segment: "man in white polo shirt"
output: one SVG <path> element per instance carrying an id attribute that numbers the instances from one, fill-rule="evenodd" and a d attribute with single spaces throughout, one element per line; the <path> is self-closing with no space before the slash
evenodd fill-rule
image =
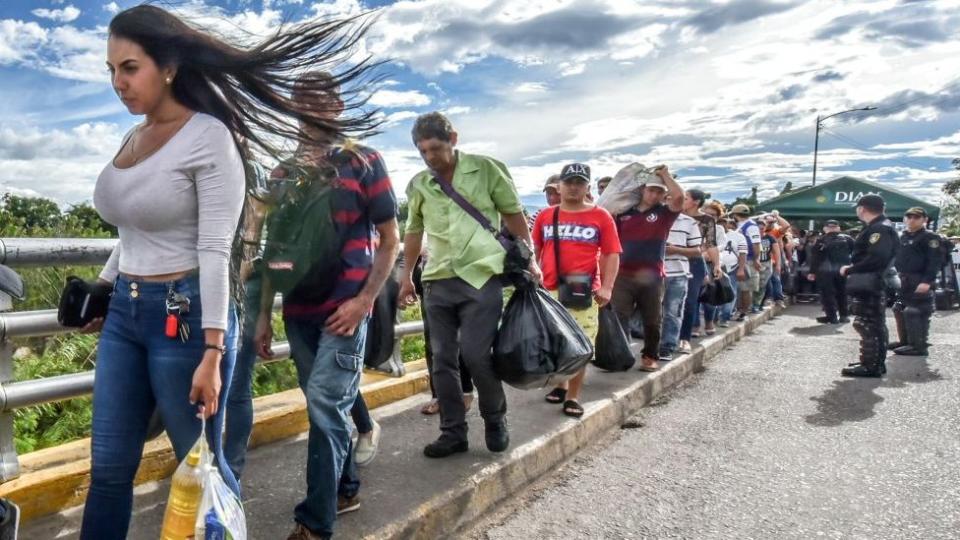
<path id="1" fill-rule="evenodd" d="M 750 219 L 750 208 L 744 204 L 737 204 L 732 208 L 730 213 L 734 218 L 737 224 L 737 230 L 747 238 L 747 254 L 746 279 L 740 282 L 740 294 L 738 300 L 740 309 L 737 317 L 737 321 L 743 321 L 753 305 L 753 292 L 759 288 L 761 265 L 760 259 L 761 249 L 761 232 L 756 222 Z"/>
<path id="2" fill-rule="evenodd" d="M 690 275 L 689 257 L 699 256 L 702 237 L 696 220 L 684 214 L 680 214 L 672 225 L 667 241 L 665 262 L 666 284 L 663 302 L 663 317 L 660 353 L 661 360 L 670 360 L 677 349 Z M 686 342 L 679 352 L 690 353 L 690 344 Z"/>

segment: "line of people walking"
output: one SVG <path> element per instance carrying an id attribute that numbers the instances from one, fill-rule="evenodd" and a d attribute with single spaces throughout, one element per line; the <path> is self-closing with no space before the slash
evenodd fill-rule
<path id="1" fill-rule="evenodd" d="M 91 484 L 84 511 L 81 539 L 125 539 L 132 511 L 133 485 L 152 413 L 158 411 L 180 461 L 200 434 L 202 421 L 224 482 L 238 495 L 252 423 L 251 386 L 255 357 L 272 358 L 274 296 L 283 294 L 282 318 L 309 416 L 304 499 L 296 507 L 290 540 L 332 537 L 337 515 L 360 508 L 358 467 L 374 459 L 381 431 L 358 392 L 370 313 L 395 264 L 400 246 L 397 200 L 384 158 L 374 149 L 354 142 L 375 131 L 378 117 L 365 108 L 366 97 L 354 88 L 375 65 L 367 62 L 335 74 L 366 27 L 318 21 L 279 31 L 253 48 L 235 47 L 154 5 L 142 5 L 118 13 L 110 23 L 106 61 L 114 90 L 130 112 L 146 118 L 123 137 L 119 150 L 97 179 L 93 202 L 104 220 L 118 227 L 120 240 L 98 279 L 114 289 L 107 316 L 91 322 L 84 331 L 100 333 L 93 403 Z M 643 340 L 639 369 L 647 372 L 692 349 L 691 340 L 762 309 L 765 296 L 782 303 L 781 268 L 792 256 L 783 239 L 790 224 L 775 214 L 757 224 L 744 204 L 729 210 L 697 189 L 684 190 L 665 165 L 648 172 L 633 204 L 615 214 L 591 201 L 591 169 L 586 163 L 569 163 L 543 187 L 552 205 L 528 222 L 509 169 L 499 160 L 458 150 L 459 135 L 447 117 L 435 111 L 416 118 L 410 136 L 426 167 L 409 182 L 398 303 L 407 307 L 419 301 L 428 333 L 431 386 L 436 400 L 426 412 L 439 412 L 439 437 L 422 448 L 426 458 L 442 458 L 469 450 L 467 413 L 475 388 L 487 450 L 500 453 L 509 448 L 508 402 L 490 358 L 503 306 L 503 273 L 526 248 L 534 255 L 522 272 L 554 293 L 591 337 L 597 333 L 597 309 L 610 305 L 625 331 Z M 581 417 L 584 369 L 546 395 L 568 416 Z M 870 236 L 854 245 L 853 267 L 841 266 L 839 275 L 876 271 L 888 263 L 881 255 L 858 258 L 858 249 L 885 243 Z M 914 313 L 926 311 L 919 299 L 902 310 L 906 346 L 922 347 Z M 855 299 L 851 309 L 871 333 L 880 304 Z M 701 293 L 707 284 L 729 288 L 731 300 L 721 303 L 701 302 Z M 909 277 L 926 270 L 903 267 L 903 281 L 920 295 L 926 282 Z M 254 148 L 281 161 L 269 172 L 256 163 Z M 598 190 L 612 187 L 616 177 L 599 180 Z M 869 354 L 887 345 L 877 340 Z M 351 421 L 359 434 L 354 445 Z"/>

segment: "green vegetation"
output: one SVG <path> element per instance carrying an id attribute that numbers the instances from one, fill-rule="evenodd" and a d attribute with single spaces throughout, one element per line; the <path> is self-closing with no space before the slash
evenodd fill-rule
<path id="1" fill-rule="evenodd" d="M 956 236 L 960 235 L 960 158 L 956 158 L 951 161 L 954 168 L 958 173 L 958 176 L 952 180 L 946 182 L 942 188 L 943 193 L 946 195 L 941 214 L 942 223 L 940 232 L 948 236 Z"/>
<path id="2" fill-rule="evenodd" d="M 47 199 L 9 195 L 0 198 L 0 237 L 39 238 L 67 237 L 78 238 L 116 238 L 116 229 L 102 221 L 94 209 L 88 204 L 76 205 L 62 212 L 55 202 Z M 67 334 L 58 336 L 15 340 L 14 376 L 16 380 L 27 380 L 92 370 L 95 364 L 97 339 L 95 335 Z M 19 454 L 37 450 L 89 436 L 91 420 L 91 399 L 87 397 L 17 410 L 15 418 L 16 443 Z M 74 275 L 87 279 L 95 279 L 101 267 L 78 266 L 74 267 L 50 267 L 17 269 L 26 284 L 27 299 L 15 303 L 15 310 L 20 311 L 56 308 L 66 275 Z M 298 387 L 296 371 L 292 362 L 282 361 L 256 367 L 253 382 L 254 396 L 261 396 Z M 402 340 L 403 361 L 419 360 L 424 355 L 423 338 L 418 336 Z M 285 334 L 279 314 L 274 314 L 275 341 L 285 341 Z M 420 320 L 419 309 L 413 308 L 401 312 L 401 321 Z"/>

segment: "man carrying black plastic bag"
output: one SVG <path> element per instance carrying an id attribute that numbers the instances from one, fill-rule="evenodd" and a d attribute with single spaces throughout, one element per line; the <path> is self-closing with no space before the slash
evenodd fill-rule
<path id="1" fill-rule="evenodd" d="M 520 389 L 538 388 L 557 384 L 573 376 L 593 357 L 593 347 L 589 339 L 568 311 L 542 287 L 526 286 L 517 288 L 511 297 L 504 311 L 498 336 L 494 344 L 493 359 L 494 371 L 503 382 Z"/>

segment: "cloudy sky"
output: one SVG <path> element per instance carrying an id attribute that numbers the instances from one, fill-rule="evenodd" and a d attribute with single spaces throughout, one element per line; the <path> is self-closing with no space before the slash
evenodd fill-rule
<path id="1" fill-rule="evenodd" d="M 708 0 L 341 0 L 323 2 L 266 0 L 189 0 L 161 3 L 224 32 L 238 27 L 262 35 L 283 22 L 378 10 L 378 20 L 361 47 L 380 58 L 390 58 L 387 83 L 372 97 L 387 119 L 385 132 L 368 142 L 384 153 L 399 193 L 422 164 L 409 141 L 410 124 L 419 112 L 445 110 L 461 134 L 462 149 L 492 155 L 508 163 L 522 193 L 536 193 L 546 177 L 574 159 L 592 164 L 595 175 L 612 174 L 629 162 L 668 163 L 686 185 L 702 187 L 724 201 L 759 186 L 761 195 L 773 195 L 789 180 L 795 185 L 810 183 L 815 117 L 866 105 L 878 110 L 827 119 L 821 138 L 819 179 L 851 174 L 879 181 L 937 202 L 939 186 L 953 175 L 949 160 L 960 155 L 960 38 L 960 1 Z M 65 204 L 90 200 L 97 173 L 116 151 L 122 134 L 141 119 L 130 116 L 112 93 L 104 63 L 106 26 L 114 12 L 138 3 L 125 0 L 0 0 L 0 191 L 49 196 Z"/>

